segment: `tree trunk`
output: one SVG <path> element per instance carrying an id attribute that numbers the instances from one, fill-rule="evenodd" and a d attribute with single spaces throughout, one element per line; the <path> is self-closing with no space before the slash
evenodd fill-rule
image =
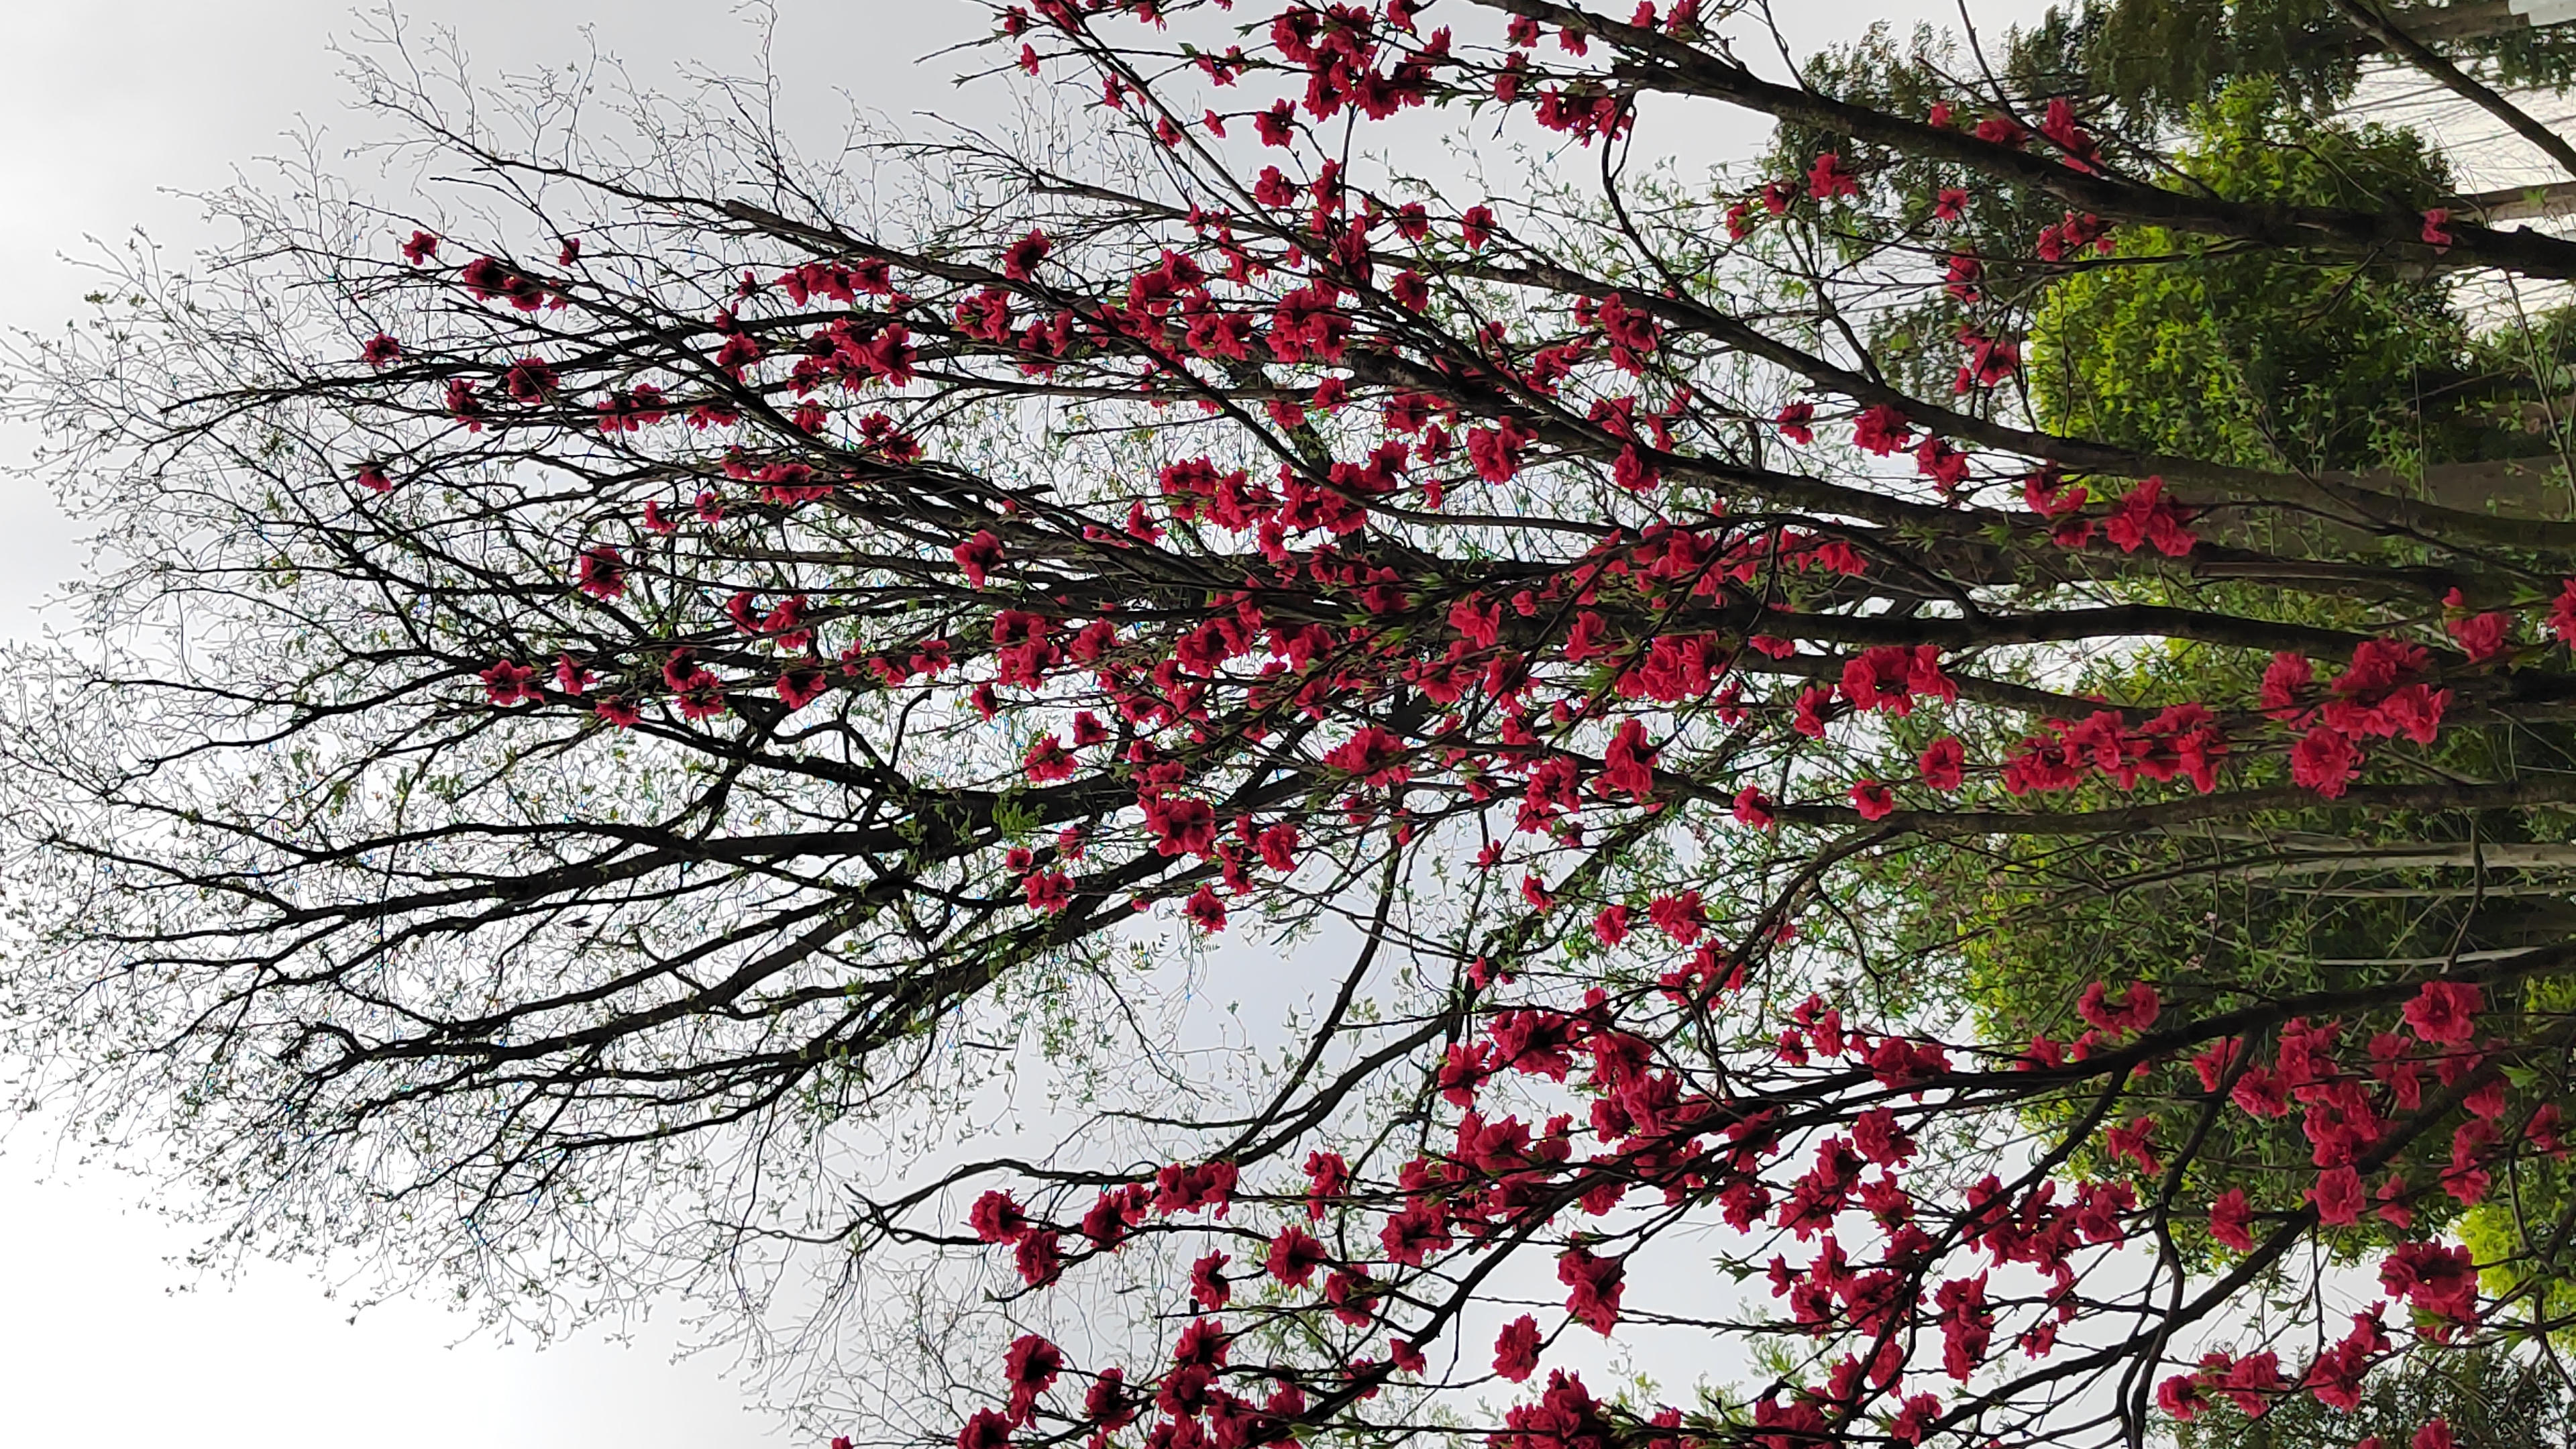
<path id="1" fill-rule="evenodd" d="M 2489 227 L 2511 222 L 2576 215 L 2576 181 L 2560 181 L 2541 185 L 2500 189 L 2461 196 L 2456 207 Z"/>

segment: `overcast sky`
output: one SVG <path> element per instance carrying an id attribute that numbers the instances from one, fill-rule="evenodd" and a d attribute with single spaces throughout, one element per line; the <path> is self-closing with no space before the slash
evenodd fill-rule
<path id="1" fill-rule="evenodd" d="M 36 1131 L 0 1138 L 0 1394 L 7 1441 L 56 1449 L 165 1440 L 200 1449 L 458 1449 L 701 1449 L 782 1442 L 721 1376 L 722 1359 L 673 1360 L 674 1329 L 655 1323 L 628 1345 L 587 1338 L 545 1350 L 466 1337 L 470 1321 L 421 1303 L 350 1315 L 304 1273 L 275 1267 L 178 1295 L 186 1276 L 167 1260 L 188 1241 L 139 1206 L 140 1185 L 67 1170 Z M 0 285 L 0 326 L 47 329 L 77 314 L 86 280 L 57 258 L 139 226 L 179 253 L 208 239 L 183 191 L 216 188 L 300 127 L 321 127 L 336 149 L 362 134 L 329 43 L 358 29 L 346 0 L 16 0 L 0 63 Z M 789 131 L 829 145 L 850 98 L 899 118 L 929 108 L 966 118 L 994 104 L 948 86 L 958 62 L 920 58 L 975 28 L 980 11 L 960 0 L 779 0 L 773 56 Z M 739 75 L 758 67 L 757 13 L 715 1 L 414 0 L 403 9 L 415 26 L 450 25 L 485 74 L 568 62 L 600 47 L 649 87 L 677 78 L 684 63 Z M 0 636 L 28 636 L 38 598 L 80 563 L 71 528 L 22 484 L 0 478 Z M 1793 7 L 1815 39 L 1892 7 L 1832 0 Z M 32 438 L 0 431 L 0 461 L 19 462 Z"/>
<path id="2" fill-rule="evenodd" d="M 350 1317 L 299 1269 L 253 1269 L 236 1285 L 173 1295 L 187 1277 L 167 1260 L 189 1240 L 138 1207 L 141 1184 L 59 1170 L 39 1133 L 19 1130 L 0 1156 L 0 1363 L 1 1441 L 51 1449 L 176 1441 L 198 1449 L 458 1449 L 695 1449 L 783 1443 L 709 1358 L 672 1362 L 677 1328 L 655 1322 L 629 1347 L 588 1338 L 545 1350 L 464 1338 L 471 1321 L 433 1306 L 405 1304 Z M 207 239 L 195 204 L 172 192 L 214 188 L 303 125 L 352 141 L 362 131 L 329 43 L 358 29 L 348 0 L 128 0 L 124 3 L 12 4 L 0 64 L 0 197 L 0 326 L 45 328 L 76 315 L 88 281 L 57 258 L 140 226 L 179 252 Z M 917 60 L 975 22 L 969 7 L 940 0 L 785 0 L 772 56 L 786 88 L 789 128 L 828 145 L 851 97 L 897 116 L 926 107 L 957 111 L 953 62 Z M 675 79 L 686 61 L 737 74 L 758 66 L 756 15 L 722 3 L 549 3 L 545 0 L 416 0 L 403 8 L 414 23 L 452 25 L 482 71 L 574 61 L 596 40 L 647 86 Z M 24 637 L 35 620 L 30 605 L 79 563 L 70 528 L 22 484 L 0 479 L 0 632 Z M 32 438 L 0 433 L 0 457 L 19 462 Z"/>

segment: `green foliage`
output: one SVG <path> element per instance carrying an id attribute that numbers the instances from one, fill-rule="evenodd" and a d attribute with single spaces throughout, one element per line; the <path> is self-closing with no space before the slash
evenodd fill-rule
<path id="1" fill-rule="evenodd" d="M 2015 32 L 2007 43 L 2013 72 L 2046 89 L 2103 94 L 2136 118 L 2180 115 L 2214 98 L 2240 77 L 2262 77 L 2289 103 L 2317 110 L 2347 97 L 2358 77 L 2360 53 L 2355 46 L 2335 43 L 2343 27 L 2330 0 L 2114 0 L 2067 9 L 2053 6 L 2029 29 Z"/>
<path id="2" fill-rule="evenodd" d="M 2484 1289 L 2495 1296 L 2517 1298 L 2521 1318 L 2554 1325 L 2576 1324 L 2576 1174 L 2557 1162 L 2518 1165 L 2495 1199 L 2472 1208 L 2460 1219 L 2459 1237 L 2481 1263 L 2493 1264 L 2482 1274 Z M 2564 1010 L 2576 1004 L 2576 984 L 2548 978 L 2526 987 L 2525 1004 L 2535 1010 Z M 2561 1349 L 2576 1344 L 2576 1328 L 2560 1326 L 2550 1333 Z"/>
<path id="3" fill-rule="evenodd" d="M 2393 264 L 2326 260 L 2288 250 L 2243 251 L 2151 226 L 2120 231 L 2113 260 L 2051 283 L 2030 330 L 2030 373 L 2035 409 L 2050 430 L 2249 467 L 2358 468 L 2462 452 L 2473 429 L 2421 405 L 2463 377 L 2469 334 L 2441 283 L 2404 277 Z M 2240 82 L 2196 116 L 2196 141 L 2178 155 L 2179 185 L 2202 186 L 2232 200 L 2417 210 L 2449 188 L 2446 168 L 2412 132 L 2374 125 L 2347 127 L 2302 118 L 2268 83 Z"/>
<path id="4" fill-rule="evenodd" d="M 2183 117 L 2243 79 L 2263 80 L 2291 105 L 2320 115 L 2349 99 L 2376 47 L 2347 22 L 2332 0 L 2109 0 L 2070 7 L 2051 6 L 2036 23 L 2007 36 L 2006 74 L 2033 92 L 2100 96 L 2118 105 L 2136 124 Z M 2576 27 L 2532 28 L 2499 14 L 2497 33 L 2480 36 L 2472 26 L 2425 25 L 2435 6 L 2383 6 L 2449 60 L 2509 87 L 2564 88 L 2576 74 Z"/>

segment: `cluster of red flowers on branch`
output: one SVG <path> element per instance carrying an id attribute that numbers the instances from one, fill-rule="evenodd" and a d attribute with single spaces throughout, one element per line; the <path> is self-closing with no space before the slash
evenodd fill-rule
<path id="1" fill-rule="evenodd" d="M 870 1220 L 869 1232 L 990 1266 L 999 1304 L 958 1449 L 1232 1449 L 1415 1431 L 1414 1407 L 1506 1393 L 1492 1449 L 2018 1442 L 2312 1399 L 2339 1412 L 2390 1362 L 2503 1339 L 2506 1307 L 2449 1224 L 2559 1160 L 2568 1022 L 2536 987 L 2576 963 L 2551 944 L 2371 968 L 2310 992 L 2188 967 L 2066 986 L 2066 1030 L 1992 1032 L 1945 981 L 1884 982 L 1879 906 L 1917 860 L 1981 851 L 2003 893 L 2036 841 L 2217 840 L 2234 882 L 2375 815 L 2436 821 L 2468 855 L 2572 798 L 2547 777 L 2472 772 L 2439 751 L 2563 713 L 2576 615 L 2566 532 L 2016 426 L 2030 280 L 2113 262 L 2133 221 L 2270 246 L 2277 217 L 2129 175 L 2109 121 L 2073 97 L 1976 94 L 1900 117 L 1766 80 L 1732 58 L 1696 0 L 1610 13 L 1544 0 L 1229 4 L 1041 0 L 998 12 L 1007 62 L 1092 104 L 1120 164 L 1085 177 L 961 146 L 975 204 L 908 237 L 735 200 L 634 196 L 545 262 L 412 228 L 320 269 L 366 304 L 333 362 L 266 396 L 276 416 L 359 418 L 309 447 L 335 486 L 244 506 L 263 592 L 347 586 L 352 622 L 294 620 L 258 685 L 299 728 L 381 730 L 386 762 L 451 748 L 402 798 L 510 786 L 474 880 L 318 906 L 240 867 L 292 954 L 581 920 L 597 891 L 686 906 L 721 878 L 725 911 L 598 935 L 648 966 L 378 1048 L 380 1003 L 299 1036 L 365 1060 L 314 1091 L 396 1080 L 359 1121 L 564 1062 L 582 1149 L 785 1109 L 924 1041 L 1032 963 L 1089 959 L 1160 906 L 1192 943 L 1252 922 L 1370 921 L 1349 989 L 1262 1111 L 1171 1129 L 1166 1160 L 961 1170 Z M 1444 105 L 1486 107 L 1603 166 L 1599 204 L 1448 200 L 1381 174 L 1349 131 Z M 1732 101 L 1850 140 L 1704 205 L 1643 206 L 1621 166 L 1649 95 Z M 1598 1395 L 1581 1374 L 1595 1338 L 1765 1334 L 1789 1364 L 1720 1407 Z M 2315 210 L 2301 244 L 2445 267 L 2576 268 L 2547 246 L 2452 219 Z M 2311 1349 L 2237 1346 L 2257 1282 L 2306 1271 L 2310 1248 L 2378 1274 Z M 1075 1341 L 1055 1303 L 1121 1275 L 1143 1278 L 1140 1357 Z M 2316 516 L 2412 553 L 2272 554 L 2242 519 Z M 1881 357 L 1850 322 L 1894 293 L 1939 309 L 1908 358 Z M 1901 166 L 1935 175 L 1894 242 L 1859 224 Z M 2046 201 L 2029 235 L 1986 235 L 1973 202 L 2001 188 Z M 1382 953 L 1407 956 L 1394 1008 L 1352 1002 Z M 409 816 L 333 868 L 411 859 Z M 1738 1320 L 1707 1273 L 1711 1254 L 1748 1286 Z M 537 1199 L 512 1156 L 487 1199 Z M 579 788 L 517 790 L 518 772 L 561 767 Z M 251 819 L 242 860 L 290 834 Z"/>
<path id="2" fill-rule="evenodd" d="M 1613 1438 L 1731 1437 L 1780 1446 L 1863 1435 L 1915 1444 L 1973 1419 L 1992 1398 L 1952 1387 L 1984 1381 L 2000 1348 L 2042 1364 L 2097 1299 L 2095 1273 L 2126 1245 L 2194 1225 L 2161 1206 L 2159 1116 L 2107 1129 L 2102 1174 L 2066 1184 L 2043 1171 L 1983 1175 L 1955 1196 L 1925 1196 L 1919 1138 L 1959 1101 L 2041 1075 L 2113 1096 L 2187 1057 L 2201 1096 L 2263 1121 L 2299 1109 L 2320 1170 L 2304 1201 L 2255 1209 L 2233 1188 L 2208 1210 L 2208 1239 L 2256 1262 L 2276 1261 L 2316 1228 L 2359 1222 L 2358 1166 L 2387 1169 L 2375 1212 L 2393 1236 L 2378 1259 L 2381 1299 L 2353 1313 L 2353 1331 L 2302 1365 L 2273 1352 L 2212 1351 L 2156 1387 L 2160 1409 L 2187 1422 L 2218 1397 L 2256 1418 L 2294 1394 L 2349 1411 L 2372 1367 L 2400 1353 L 2389 1319 L 2411 1314 L 2418 1339 L 2437 1344 L 2480 1324 L 2485 1310 L 2468 1250 L 2408 1234 L 2411 1206 L 2436 1187 L 2390 1168 L 2429 1127 L 2458 1121 L 2438 1191 L 2473 1203 L 2494 1167 L 2517 1157 L 2565 1158 L 2555 1103 L 2511 1108 L 2496 1054 L 2518 1049 L 2481 1036 L 2478 986 L 2437 980 L 2406 1001 L 2357 1066 L 2339 1027 L 2258 1008 L 2173 1026 L 2147 983 L 2085 992 L 2086 1037 L 2069 1045 L 2044 1042 L 2002 1076 L 1922 1037 L 1871 1035 L 1813 996 L 1789 1013 L 1772 1073 L 1738 1072 L 1738 1090 L 1703 1090 L 1645 1006 L 1592 988 L 1576 1011 L 1479 1001 L 1479 1035 L 1449 1048 L 1438 1078 L 1455 1137 L 1371 1182 L 1330 1151 L 1309 1155 L 1303 1178 L 1255 1188 L 1227 1161 L 1175 1166 L 1102 1189 L 1078 1222 L 1050 1223 L 998 1188 L 977 1199 L 968 1220 L 978 1240 L 1011 1249 L 1021 1279 L 1036 1290 L 1145 1231 L 1202 1233 L 1243 1247 L 1272 1286 L 1234 1314 L 1223 1249 L 1199 1257 L 1190 1278 L 1197 1308 L 1166 1363 L 1068 1370 L 1056 1345 L 1024 1336 L 1005 1359 L 1010 1405 L 977 1414 L 958 1443 L 997 1446 L 1025 1425 L 1047 1440 L 1110 1436 L 1145 1414 L 1152 1442 L 1236 1446 L 1281 1442 L 1330 1409 L 1433 1374 L 1424 1351 L 1469 1310 L 1478 1260 L 1526 1242 L 1551 1240 L 1564 1321 L 1607 1336 L 1621 1325 L 1634 1252 L 1652 1252 L 1651 1219 L 1698 1205 L 1746 1242 L 1810 1245 L 1770 1256 L 1766 1273 L 1780 1332 L 1811 1341 L 1814 1379 L 1781 1383 L 1755 1401 L 1749 1425 L 1710 1425 L 1698 1411 L 1601 1406 L 1565 1370 L 1495 1438 L 1513 1445 L 1548 1413 L 1595 1414 Z M 1313 1313 L 1353 1355 L 1338 1380 L 1292 1362 L 1229 1362 L 1228 1349 L 1274 1317 Z M 1490 1372 L 1518 1384 L 1543 1367 L 1555 1334 L 1524 1312 L 1494 1338 Z M 1562 1111 L 1537 1121 L 1487 1105 L 1507 1080 L 1570 1088 L 1590 1120 Z M 2165 1112 L 2198 1113 L 2192 1087 L 2130 1089 Z M 1688 986 L 1665 993 L 1680 1009 L 1730 1011 L 1735 999 Z M 2203 1312 L 2225 1299 L 2225 1284 L 2177 1285 Z M 2242 1029 L 2275 1039 L 2277 1066 L 2258 1063 Z M 1092 1387 L 1043 1397 L 1063 1371 Z"/>

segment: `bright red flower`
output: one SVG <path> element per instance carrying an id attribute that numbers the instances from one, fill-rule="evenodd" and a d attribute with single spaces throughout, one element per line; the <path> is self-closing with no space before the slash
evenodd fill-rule
<path id="1" fill-rule="evenodd" d="M 2341 797 L 2356 774 L 2361 760 L 2360 752 L 2349 736 L 2325 725 L 2318 725 L 2293 745 L 2290 757 L 2293 781 L 2329 799 Z"/>
<path id="2" fill-rule="evenodd" d="M 1329 1261 L 1329 1252 L 1322 1242 L 1302 1228 L 1292 1224 L 1284 1229 L 1272 1241 L 1264 1266 L 1272 1277 L 1289 1287 L 1300 1288 L 1306 1287 L 1316 1269 Z"/>
<path id="3" fill-rule="evenodd" d="M 1213 1312 L 1224 1307 L 1231 1299 L 1231 1284 L 1220 1271 L 1231 1258 L 1223 1251 L 1211 1251 L 1193 1262 L 1188 1281 L 1192 1300 L 1202 1311 Z"/>
<path id="4" fill-rule="evenodd" d="M 1756 787 L 1746 786 L 1739 790 L 1732 803 L 1732 816 L 1738 823 L 1754 829 L 1769 829 L 1775 821 L 1769 798 Z"/>
<path id="5" fill-rule="evenodd" d="M 2475 1018 L 2484 1007 L 2480 987 L 2466 982 L 2428 981 L 2404 1008 L 2403 1015 L 2408 1027 L 2424 1042 L 2438 1044 L 2465 1044 L 2475 1035 Z"/>
<path id="6" fill-rule="evenodd" d="M 1025 1424 L 1031 1422 L 1037 1397 L 1053 1386 L 1064 1366 L 1063 1355 L 1056 1345 L 1035 1334 L 1025 1334 L 1014 1340 L 1004 1355 L 1004 1379 L 1011 1391 L 1009 1414 L 1014 1421 Z"/>
<path id="7" fill-rule="evenodd" d="M 1707 920 L 1700 895 L 1695 889 L 1676 894 L 1659 896 L 1649 903 L 1649 918 L 1656 927 L 1679 945 L 1688 946 L 1696 943 L 1706 928 Z"/>
<path id="8" fill-rule="evenodd" d="M 2209 1403 L 2194 1376 L 2177 1374 L 2169 1377 L 2159 1384 L 2156 1396 L 2157 1408 L 2178 1421 L 2191 1422 Z"/>
<path id="9" fill-rule="evenodd" d="M 2553 598 L 2547 625 L 2553 637 L 2563 644 L 2576 646 L 2576 579 L 2563 580 L 2561 591 Z"/>
<path id="10" fill-rule="evenodd" d="M 999 565 L 1003 557 L 1003 551 L 998 537 L 989 530 L 979 530 L 971 538 L 952 549 L 952 556 L 972 587 L 984 587 L 989 571 Z"/>
<path id="11" fill-rule="evenodd" d="M 967 1222 L 980 1241 L 990 1244 L 1016 1242 L 1033 1228 L 1029 1219 L 1007 1191 L 993 1188 L 980 1195 L 971 1207 Z"/>
<path id="12" fill-rule="evenodd" d="M 2507 643 L 2510 623 L 2508 616 L 2498 611 L 2446 620 L 2446 630 L 2473 663 L 2482 662 L 2500 653 Z"/>
<path id="13" fill-rule="evenodd" d="M 1010 1419 L 1002 1413 L 988 1409 L 980 1409 L 967 1419 L 956 1438 L 957 1449 L 1010 1449 Z"/>
<path id="14" fill-rule="evenodd" d="M 1031 872 L 1022 882 L 1025 900 L 1029 908 L 1049 914 L 1060 913 L 1069 907 L 1071 896 L 1071 881 L 1062 871 Z"/>
<path id="15" fill-rule="evenodd" d="M 1914 442 L 1909 422 L 1903 412 L 1891 404 L 1880 403 L 1864 410 L 1855 420 L 1854 443 L 1872 455 L 1885 456 L 1910 446 Z"/>
<path id="16" fill-rule="evenodd" d="M 620 552 L 613 545 L 601 544 L 585 550 L 578 559 L 577 587 L 582 592 L 604 600 L 620 597 L 625 592 L 627 568 Z"/>
<path id="17" fill-rule="evenodd" d="M 2142 545 L 2151 545 L 2159 552 L 2176 558 L 2190 554 L 2197 540 L 2184 526 L 2182 516 L 2173 501 L 2163 495 L 2163 479 L 2151 476 L 2129 491 L 2102 525 L 2106 536 L 2125 552 L 2136 552 Z"/>
<path id="18" fill-rule="evenodd" d="M 2469 1248 L 2421 1241 L 2399 1244 L 2382 1263 L 2378 1277 L 2383 1290 L 2393 1297 L 2404 1297 L 2410 1305 L 2441 1317 L 2462 1321 L 2475 1317 L 2478 1287 L 2477 1275 Z"/>
<path id="19" fill-rule="evenodd" d="M 1496 1373 L 1512 1383 L 1523 1382 L 1533 1374 L 1538 1364 L 1540 1334 L 1534 1318 L 1526 1313 L 1505 1326 L 1497 1338 L 1493 1363 Z"/>
<path id="20" fill-rule="evenodd" d="M 2251 1252 L 2253 1245 L 2250 1229 L 2250 1208 L 2243 1188 L 2231 1188 L 2212 1204 L 2209 1215 L 2211 1236 L 2218 1242 L 2238 1252 Z"/>
<path id="21" fill-rule="evenodd" d="M 1009 279 L 1023 282 L 1032 280 L 1036 266 L 1050 253 L 1052 242 L 1042 230 L 1033 229 L 1020 240 L 1011 244 L 1003 254 L 1004 273 Z"/>
<path id="22" fill-rule="evenodd" d="M 1018 1241 L 1014 1254 L 1014 1264 L 1024 1283 L 1031 1287 L 1040 1287 L 1052 1283 L 1061 1275 L 1063 1265 L 1060 1244 L 1060 1235 L 1053 1230 L 1032 1231 Z"/>
<path id="23" fill-rule="evenodd" d="M 1624 1283 L 1624 1259 L 1598 1257 L 1578 1246 L 1559 1256 L 1557 1266 L 1560 1283 L 1572 1289 L 1567 1304 L 1569 1315 L 1607 1337 L 1616 1325 Z"/>
<path id="24" fill-rule="evenodd" d="M 479 673 L 489 698 L 494 705 L 506 706 L 537 701 L 542 697 L 531 685 L 538 675 L 536 668 L 501 659 Z"/>
<path id="25" fill-rule="evenodd" d="M 2108 1128 L 2105 1132 L 2103 1151 L 2105 1158 L 2114 1162 L 2132 1160 L 2142 1173 L 2153 1175 L 2161 1169 L 2152 1147 L 2155 1123 L 2152 1118 L 2140 1117 L 2125 1126 Z"/>
<path id="26" fill-rule="evenodd" d="M 1592 928 L 1594 936 L 1605 947 L 1616 947 L 1627 937 L 1629 929 L 1629 907 L 1615 904 L 1604 908 L 1596 915 Z"/>
<path id="27" fill-rule="evenodd" d="M 2105 1031 L 2124 1032 L 2143 1030 L 2155 1020 L 2160 1010 L 2160 997 L 2153 987 L 2144 981 L 2134 981 L 2127 987 L 2119 1005 L 2110 1004 L 2104 984 L 2097 981 L 2088 984 L 2079 997 L 2078 1014 L 2088 1023 Z"/>
<path id="28" fill-rule="evenodd" d="M 1812 402 L 1799 401 L 1787 404 L 1780 409 L 1774 420 L 1785 440 L 1801 446 L 1813 443 L 1814 436 L 1812 424 L 1816 409 Z M 2571 596 L 2576 596 L 2576 581 L 2570 581 Z"/>
<path id="29" fill-rule="evenodd" d="M 1819 201 L 1856 197 L 1860 194 L 1858 180 L 1844 164 L 1838 153 L 1826 152 L 1816 156 L 1808 174 L 1809 197 Z"/>
<path id="30" fill-rule="evenodd" d="M 1407 743 L 1392 731 L 1373 725 L 1363 727 L 1349 739 L 1325 753 L 1323 762 L 1334 768 L 1362 778 L 1365 783 L 1376 786 L 1399 782 L 1408 777 L 1409 772 L 1402 762 Z"/>
<path id="31" fill-rule="evenodd" d="M 2320 1224 L 2330 1226 L 2349 1226 L 2359 1222 L 2366 1199 L 2358 1171 L 2348 1164 L 2329 1168 L 2322 1172 L 2307 1195 L 2316 1207 Z"/>
<path id="32" fill-rule="evenodd" d="M 1030 780 L 1039 783 L 1053 783 L 1068 779 L 1076 772 L 1077 760 L 1051 732 L 1032 745 L 1024 756 L 1024 770 Z"/>

